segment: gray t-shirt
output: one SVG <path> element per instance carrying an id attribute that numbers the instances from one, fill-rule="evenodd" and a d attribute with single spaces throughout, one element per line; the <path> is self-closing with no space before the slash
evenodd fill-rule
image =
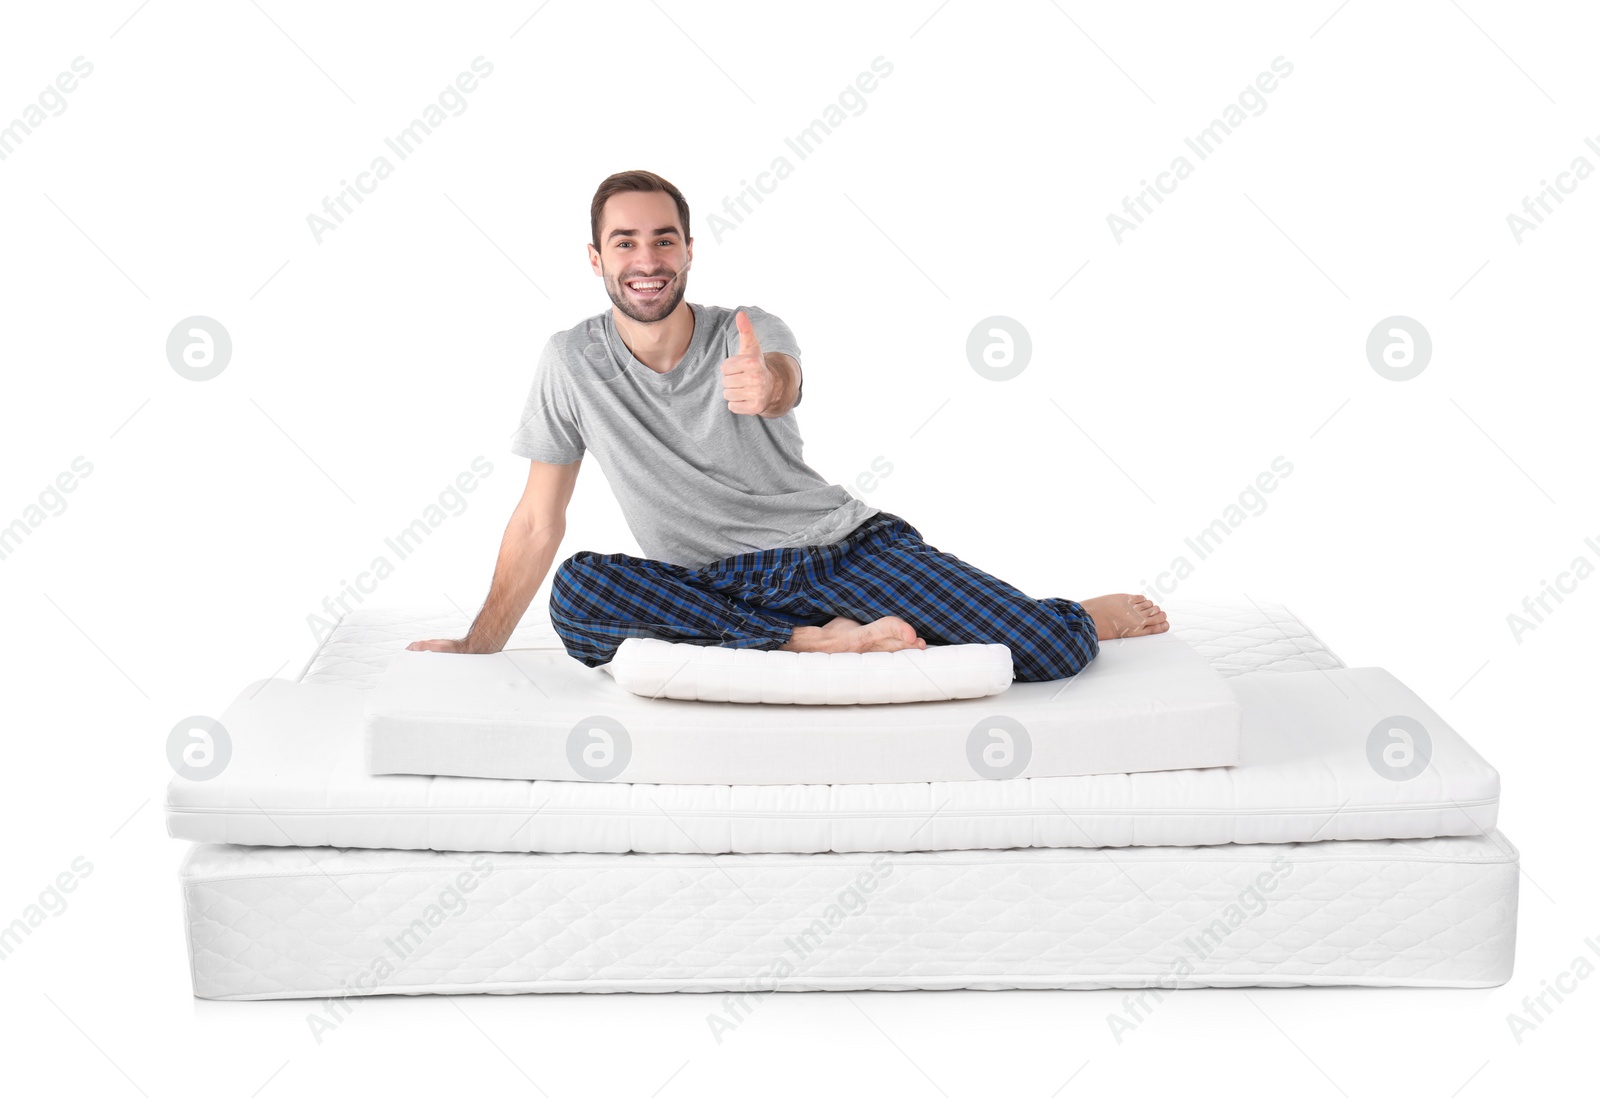
<path id="1" fill-rule="evenodd" d="M 620 339 L 610 309 L 550 338 L 541 353 L 520 425 L 512 438 L 512 452 L 535 461 L 566 465 L 592 451 L 620 503 L 627 523 L 647 557 L 693 568 L 755 550 L 835 543 L 878 511 L 820 476 L 802 460 L 802 439 L 793 411 L 776 418 L 732 413 L 723 395 L 721 364 L 739 348 L 735 309 L 691 304 L 695 327 L 686 354 L 672 370 L 659 374 L 641 363 Z M 763 352 L 779 351 L 801 359 L 791 330 L 776 315 L 745 305 Z"/>

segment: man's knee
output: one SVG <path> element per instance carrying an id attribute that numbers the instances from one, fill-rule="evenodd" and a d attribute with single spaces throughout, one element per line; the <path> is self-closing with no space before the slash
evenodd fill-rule
<path id="1" fill-rule="evenodd" d="M 600 666 L 612 659 L 618 640 L 594 629 L 594 620 L 601 612 L 607 566 L 604 555 L 589 551 L 580 551 L 560 562 L 551 576 L 549 611 L 551 623 L 569 655 L 590 667 Z"/>
<path id="2" fill-rule="evenodd" d="M 589 550 L 581 550 L 568 557 L 558 565 L 551 579 L 552 593 L 569 593 L 594 589 L 597 584 L 603 582 L 607 563 L 604 555 Z"/>

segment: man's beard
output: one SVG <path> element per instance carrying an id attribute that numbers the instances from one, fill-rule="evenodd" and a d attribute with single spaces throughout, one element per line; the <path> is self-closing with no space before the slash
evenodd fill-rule
<path id="1" fill-rule="evenodd" d="M 629 318 L 641 323 L 652 323 L 662 320 L 675 310 L 685 296 L 688 267 L 686 266 L 675 274 L 657 274 L 668 283 L 654 300 L 637 302 L 630 297 L 621 277 L 604 279 L 607 292 L 614 305 Z M 651 277 L 648 273 L 629 273 L 626 278 L 633 281 Z"/>

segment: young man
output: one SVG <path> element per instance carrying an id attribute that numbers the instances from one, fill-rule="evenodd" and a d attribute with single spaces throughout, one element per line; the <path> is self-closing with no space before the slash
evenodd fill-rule
<path id="1" fill-rule="evenodd" d="M 557 567 L 550 592 L 550 618 L 568 653 L 591 667 L 607 663 L 625 638 L 636 636 L 728 647 L 833 652 L 889 651 L 955 643 L 1003 643 L 1011 647 L 1018 681 L 1050 680 L 1075 675 L 1096 656 L 1101 639 L 1165 632 L 1167 616 L 1147 598 L 1122 593 L 1086 600 L 1036 599 L 924 542 L 904 519 L 861 502 L 805 465 L 794 407 L 801 401 L 800 351 L 782 320 L 753 306 L 737 310 L 690 304 L 684 298 L 693 245 L 688 204 L 677 188 L 654 173 L 630 170 L 605 179 L 591 201 L 590 267 L 603 281 L 614 308 L 551 337 L 541 353 L 513 451 L 532 460 L 527 484 L 504 535 L 487 600 L 464 638 L 413 642 L 410 649 L 489 654 L 501 650 L 551 567 L 565 533 L 565 514 L 585 452 L 595 454 L 647 558 L 580 551 Z"/>

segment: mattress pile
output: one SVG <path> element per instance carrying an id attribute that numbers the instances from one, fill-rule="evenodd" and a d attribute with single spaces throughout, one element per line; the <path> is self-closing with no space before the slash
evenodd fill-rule
<path id="1" fill-rule="evenodd" d="M 232 750 L 218 775 L 173 778 L 166 803 L 169 833 L 193 843 L 180 869 L 195 993 L 207 999 L 319 998 L 394 993 L 1070 988 L 1331 985 L 1486 987 L 1510 978 L 1515 932 L 1519 856 L 1497 829 L 1498 774 L 1417 696 L 1380 668 L 1348 668 L 1283 607 L 1194 602 L 1168 604 L 1171 634 L 1108 643 L 1080 683 L 1015 684 L 998 697 L 887 705 L 757 705 L 635 697 L 566 655 L 549 626 L 519 629 L 502 660 L 464 656 L 490 676 L 451 725 L 426 703 L 432 666 L 402 649 L 412 639 L 462 632 L 460 615 L 360 609 L 344 617 L 297 679 L 253 683 L 219 719 Z M 991 771 L 970 746 L 1004 703 L 1031 732 L 1025 762 Z M 568 730 L 610 722 L 629 731 L 630 757 L 588 770 L 568 750 Z M 1138 686 L 1139 705 L 1095 701 L 1120 668 L 1155 662 L 1182 690 Z"/>

